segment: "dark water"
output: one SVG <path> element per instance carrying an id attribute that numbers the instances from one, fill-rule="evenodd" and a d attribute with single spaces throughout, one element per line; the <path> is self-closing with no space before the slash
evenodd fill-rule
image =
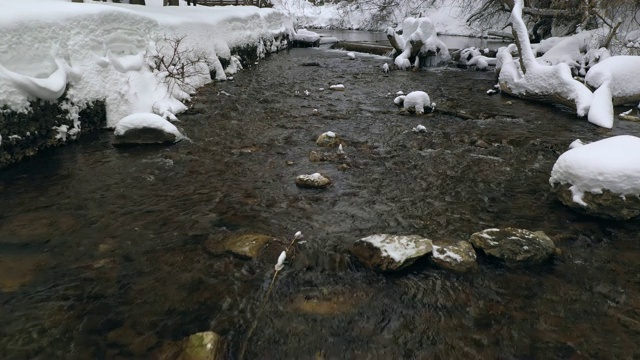
<path id="1" fill-rule="evenodd" d="M 334 37 L 340 41 L 374 43 L 390 45 L 385 32 L 373 32 L 354 30 L 324 29 L 310 29 L 322 36 L 330 37 Z M 464 36 L 442 35 L 438 35 L 438 38 L 446 44 L 449 49 L 462 49 L 470 47 L 487 48 L 495 50 L 502 46 L 506 46 L 510 44 L 500 40 L 481 38 L 475 38 Z"/>
<path id="2" fill-rule="evenodd" d="M 192 140 L 169 147 L 114 149 L 107 131 L 0 172 L 0 359 L 53 359 L 160 358 L 166 345 L 198 331 L 213 330 L 229 339 L 229 358 L 236 358 L 246 343 L 245 359 L 314 359 L 317 353 L 328 359 L 531 359 L 632 359 L 640 356 L 640 262 L 639 221 L 606 222 L 572 212 L 559 203 L 549 191 L 548 179 L 553 163 L 575 138 L 590 141 L 617 134 L 640 134 L 638 124 L 620 122 L 613 131 L 599 129 L 559 108 L 484 93 L 493 85 L 493 74 L 446 69 L 382 74 L 380 59 L 365 56 L 349 62 L 342 54 L 314 49 L 300 49 L 278 55 L 238 74 L 234 81 L 209 85 L 194 98 L 198 110 L 180 116 L 181 125 Z M 435 239 L 460 240 L 485 228 L 511 226 L 547 232 L 563 252 L 545 267 L 512 271 L 483 258 L 476 274 L 459 275 L 422 263 L 399 275 L 381 275 L 366 270 L 347 255 L 346 250 L 356 239 L 376 233 L 417 234 Z M 207 251 L 207 246 L 230 234 L 265 233 L 282 240 L 269 245 L 262 256 L 252 261 Z M 440 108 L 468 112 L 477 120 L 465 120 L 437 113 L 420 117 L 399 115 L 391 100 L 397 91 L 426 90 Z M 341 172 L 335 162 L 311 163 L 307 158 L 317 136 L 328 129 L 344 138 L 351 168 Z M 269 297 L 263 305 L 277 256 L 298 229 L 306 235 L 279 276 Z M 297 189 L 294 176 L 318 171 L 330 176 L 335 185 L 324 191 Z M 318 91 L 338 82 L 346 86 L 345 92 Z M 429 133 L 417 135 L 409 130 L 422 123 Z M 487 149 L 473 146 L 478 139 L 492 145 Z M 300 67 L 300 63 L 319 61 L 320 67 Z"/>

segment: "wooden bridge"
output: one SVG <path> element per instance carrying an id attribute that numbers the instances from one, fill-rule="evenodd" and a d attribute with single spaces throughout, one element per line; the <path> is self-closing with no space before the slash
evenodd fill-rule
<path id="1" fill-rule="evenodd" d="M 235 5 L 240 6 L 244 5 L 247 6 L 268 7 L 272 6 L 269 0 L 197 0 L 197 5 L 210 6 L 220 6 Z"/>

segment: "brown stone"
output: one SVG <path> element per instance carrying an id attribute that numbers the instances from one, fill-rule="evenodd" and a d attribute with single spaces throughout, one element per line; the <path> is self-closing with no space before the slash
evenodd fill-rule
<path id="1" fill-rule="evenodd" d="M 220 240 L 216 237 L 211 237 L 204 243 L 207 250 L 213 253 L 218 254 L 224 252 L 230 252 L 243 258 L 252 259 L 257 257 L 264 246 L 275 239 L 273 236 L 261 234 L 233 234 Z"/>
<path id="2" fill-rule="evenodd" d="M 13 292 L 33 280 L 39 270 L 47 265 L 51 260 L 49 256 L 37 254 L 36 255 L 16 254 L 4 254 L 0 256 L 0 289 L 4 292 Z"/>
<path id="3" fill-rule="evenodd" d="M 361 262 L 370 268 L 380 271 L 396 271 L 404 268 L 414 263 L 417 259 L 422 257 L 431 253 L 432 249 L 432 241 L 417 235 L 403 235 L 377 234 L 356 241 L 349 251 Z"/>
<path id="4" fill-rule="evenodd" d="M 584 192 L 582 199 L 587 205 L 586 207 L 573 201 L 573 195 L 570 189 L 571 184 L 565 184 L 561 185 L 555 185 L 553 189 L 562 203 L 571 208 L 578 211 L 589 215 L 607 219 L 622 220 L 628 220 L 640 215 L 640 197 L 636 195 L 628 195 L 624 197 L 608 190 L 604 189 L 601 194 L 595 194 L 588 192 Z"/>
<path id="5" fill-rule="evenodd" d="M 463 273 L 475 270 L 477 270 L 476 253 L 472 245 L 466 241 L 460 241 L 452 243 L 447 243 L 439 241 L 433 243 L 432 262 L 441 267 L 450 270 Z"/>

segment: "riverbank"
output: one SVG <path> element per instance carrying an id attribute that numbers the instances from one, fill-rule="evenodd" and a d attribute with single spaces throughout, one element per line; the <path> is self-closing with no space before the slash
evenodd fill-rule
<path id="1" fill-rule="evenodd" d="M 5 36 L 5 49 L 0 55 L 0 168 L 36 153 L 41 148 L 63 144 L 94 128 L 106 127 L 111 128 L 122 118 L 133 113 L 152 112 L 171 120 L 178 120 L 175 115 L 187 109 L 186 104 L 196 89 L 214 80 L 223 81 L 245 67 L 250 67 L 269 54 L 287 48 L 293 29 L 292 21 L 284 13 L 271 9 L 260 9 L 250 6 L 216 7 L 186 7 L 141 6 L 105 3 L 72 3 L 61 0 L 54 1 L 28 0 L 17 2 L 1 0 L 3 11 L 0 15 L 0 29 Z M 52 117 L 48 120 L 37 115 L 46 110 Z M 101 108 L 89 114 L 88 108 Z"/>

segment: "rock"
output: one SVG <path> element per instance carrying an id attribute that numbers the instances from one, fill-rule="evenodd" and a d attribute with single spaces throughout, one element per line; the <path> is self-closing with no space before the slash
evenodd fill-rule
<path id="1" fill-rule="evenodd" d="M 370 298 L 370 294 L 366 294 L 361 292 L 356 292 L 352 289 L 347 288 L 333 289 L 329 289 L 323 288 L 319 289 L 314 287 L 314 288 L 295 295 L 292 300 L 292 310 L 304 313 L 318 315 L 337 315 L 351 312 L 357 307 Z"/>
<path id="2" fill-rule="evenodd" d="M 338 84 L 336 85 L 331 85 L 329 88 L 329 89 L 337 91 L 343 91 L 345 90 L 345 86 L 342 84 Z"/>
<path id="3" fill-rule="evenodd" d="M 130 145 L 153 144 L 175 143 L 185 138 L 175 126 L 160 116 L 152 113 L 141 113 L 129 115 L 116 123 L 112 144 L 115 146 Z"/>
<path id="4" fill-rule="evenodd" d="M 209 360 L 222 359 L 223 351 L 225 347 L 224 339 L 212 331 L 207 331 L 194 334 L 188 337 L 184 342 L 184 350 L 180 358 L 182 360 Z"/>
<path id="5" fill-rule="evenodd" d="M 466 241 L 459 241 L 453 244 L 433 243 L 432 260 L 433 262 L 440 267 L 462 273 L 471 271 L 477 269 L 476 253 L 472 245 Z"/>
<path id="6" fill-rule="evenodd" d="M 548 259 L 555 252 L 555 244 L 543 231 L 533 232 L 528 230 L 512 228 L 506 228 L 504 229 L 488 229 L 472 234 L 470 240 L 474 247 L 482 249 L 487 254 L 498 258 L 504 260 L 507 266 L 512 267 L 516 267 L 533 265 L 541 263 Z"/>
<path id="7" fill-rule="evenodd" d="M 261 234 L 234 234 L 221 240 L 216 237 L 211 237 L 204 243 L 207 250 L 215 254 L 219 254 L 225 252 L 230 252 L 240 257 L 248 259 L 254 259 L 259 255 L 263 247 L 268 243 L 276 239 L 272 236 Z"/>
<path id="8" fill-rule="evenodd" d="M 316 151 L 310 151 L 309 156 L 309 161 L 313 162 L 317 162 L 324 161 L 325 159 L 324 155 L 320 152 Z"/>
<path id="9" fill-rule="evenodd" d="M 0 290 L 4 292 L 12 292 L 17 290 L 31 281 L 36 275 L 37 271 L 47 265 L 51 260 L 48 255 L 33 254 L 2 254 L 0 257 Z"/>
<path id="10" fill-rule="evenodd" d="M 226 341 L 219 335 L 211 331 L 207 331 L 194 334 L 180 341 L 173 341 L 165 343 L 162 348 L 155 352 L 152 358 L 161 359 L 194 360 L 209 360 L 224 359 L 226 351 Z"/>
<path id="11" fill-rule="evenodd" d="M 640 215 L 640 197 L 635 195 L 622 196 L 607 190 L 602 190 L 602 194 L 594 194 L 586 191 L 582 196 L 582 201 L 588 205 L 584 206 L 574 201 L 574 196 L 570 184 L 555 185 L 553 190 L 563 204 L 575 210 L 593 216 L 607 219 L 622 220 L 626 220 L 631 219 Z"/>
<path id="12" fill-rule="evenodd" d="M 317 138 L 316 143 L 319 146 L 324 147 L 328 147 L 337 146 L 340 144 L 340 140 L 334 132 L 329 131 L 322 134 Z"/>
<path id="13" fill-rule="evenodd" d="M 301 175 L 296 178 L 295 182 L 298 187 L 307 188 L 325 188 L 331 184 L 331 180 L 329 178 L 325 177 L 319 173 L 316 173 L 308 175 Z"/>
<path id="14" fill-rule="evenodd" d="M 488 148 L 491 146 L 485 142 L 486 141 L 480 140 L 479 140 L 475 142 L 474 146 L 482 148 Z"/>
<path id="15" fill-rule="evenodd" d="M 554 164 L 549 181 L 552 188 L 562 203 L 572 208 L 590 215 L 608 219 L 627 220 L 640 215 L 640 138 L 626 135 L 612 137 L 575 147 L 563 153 Z"/>
<path id="16" fill-rule="evenodd" d="M 74 232 L 79 228 L 80 224 L 76 217 L 64 213 L 52 211 L 35 211 L 22 213 L 12 216 L 5 217 L 0 225 L 0 243 L 18 244 L 23 245 L 30 243 L 45 243 L 53 238 Z"/>
<path id="17" fill-rule="evenodd" d="M 396 271 L 404 268 L 412 264 L 418 259 L 432 252 L 432 241 L 417 235 L 401 235 L 379 234 L 363 238 L 355 242 L 350 251 L 357 259 L 370 268 L 380 271 Z"/>

